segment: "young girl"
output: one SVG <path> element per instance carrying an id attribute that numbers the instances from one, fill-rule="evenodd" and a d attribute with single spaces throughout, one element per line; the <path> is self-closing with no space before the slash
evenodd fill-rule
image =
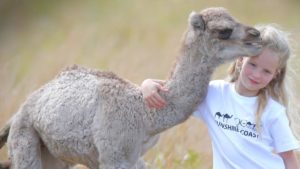
<path id="1" fill-rule="evenodd" d="M 193 116 L 203 119 L 207 126 L 212 141 L 213 153 L 213 165 L 215 169 L 242 169 L 246 168 L 253 169 L 300 169 L 300 166 L 294 151 L 299 148 L 299 144 L 292 132 L 288 116 L 292 109 L 289 109 L 289 104 L 287 92 L 284 82 L 287 68 L 287 61 L 291 54 L 287 37 L 285 33 L 274 26 L 268 25 L 256 27 L 261 33 L 264 48 L 261 54 L 251 57 L 244 57 L 235 61 L 231 67 L 229 73 L 229 81 L 217 80 L 210 82 L 206 98 L 198 107 Z M 148 79 L 143 82 L 141 86 L 144 98 L 150 107 L 159 108 L 163 107 L 167 102 L 161 98 L 157 91 L 161 90 L 167 92 L 167 89 L 163 87 L 163 81 Z"/>

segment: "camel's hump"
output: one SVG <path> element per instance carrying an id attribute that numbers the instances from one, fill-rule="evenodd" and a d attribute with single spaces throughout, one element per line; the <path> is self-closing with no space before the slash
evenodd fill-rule
<path id="1" fill-rule="evenodd" d="M 110 71 L 105 71 L 94 69 L 88 68 L 78 65 L 75 64 L 71 66 L 68 66 L 61 71 L 58 75 L 57 77 L 59 77 L 63 75 L 70 74 L 74 74 L 81 73 L 86 74 L 93 75 L 99 78 L 106 79 L 110 79 L 119 81 L 126 84 L 129 82 L 125 80 L 120 77 L 116 74 Z"/>

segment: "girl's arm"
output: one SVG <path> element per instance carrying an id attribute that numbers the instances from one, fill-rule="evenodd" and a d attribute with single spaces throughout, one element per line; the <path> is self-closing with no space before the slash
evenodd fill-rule
<path id="1" fill-rule="evenodd" d="M 280 153 L 279 154 L 282 158 L 284 160 L 285 168 L 288 169 L 300 169 L 300 165 L 297 159 L 296 154 L 293 150 L 289 150 L 291 151 L 288 151 Z"/>
<path id="2" fill-rule="evenodd" d="M 154 79 L 147 79 L 143 81 L 141 85 L 141 89 L 143 96 L 143 97 L 147 104 L 150 108 L 161 108 L 165 106 L 166 105 L 166 101 L 159 95 L 158 91 L 161 91 L 165 92 L 169 90 L 163 86 L 165 82 L 166 81 Z"/>

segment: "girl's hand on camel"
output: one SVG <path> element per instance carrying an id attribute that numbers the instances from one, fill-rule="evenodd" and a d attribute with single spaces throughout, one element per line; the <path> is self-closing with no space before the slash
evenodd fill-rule
<path id="1" fill-rule="evenodd" d="M 147 104 L 150 108 L 158 108 L 156 109 L 162 108 L 166 105 L 166 101 L 159 95 L 158 91 L 166 92 L 169 90 L 163 86 L 163 81 L 159 80 L 149 79 L 147 79 L 143 81 L 141 85 L 141 89 L 142 91 L 143 97 Z"/>

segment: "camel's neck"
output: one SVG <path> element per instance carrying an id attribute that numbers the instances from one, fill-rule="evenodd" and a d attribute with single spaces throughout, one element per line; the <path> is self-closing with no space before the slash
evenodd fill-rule
<path id="1" fill-rule="evenodd" d="M 207 90 L 209 81 L 212 74 L 217 65 L 210 60 L 205 59 L 210 57 L 205 56 L 205 53 L 198 52 L 196 48 L 194 52 L 189 46 L 184 46 L 181 52 L 181 55 L 175 68 L 173 73 L 170 78 L 165 85 L 169 88 L 169 91 L 165 93 L 161 93 L 167 101 L 167 105 L 165 108 L 157 110 L 153 115 L 154 117 L 152 122 L 154 128 L 153 132 L 158 133 L 162 131 L 178 124 L 182 122 L 188 118 L 195 110 L 196 106 L 199 105 L 206 95 Z"/>
<path id="2" fill-rule="evenodd" d="M 166 84 L 170 92 L 167 94 L 165 96 L 169 103 L 175 105 L 176 109 L 181 111 L 183 113 L 187 112 L 191 114 L 197 104 L 198 105 L 201 100 L 205 97 L 209 81 L 215 67 L 214 65 L 210 65 L 210 63 L 205 61 L 201 59 L 197 59 L 201 56 L 194 56 L 189 55 L 187 56 L 182 56 L 181 61 L 177 65 L 174 72 Z"/>

